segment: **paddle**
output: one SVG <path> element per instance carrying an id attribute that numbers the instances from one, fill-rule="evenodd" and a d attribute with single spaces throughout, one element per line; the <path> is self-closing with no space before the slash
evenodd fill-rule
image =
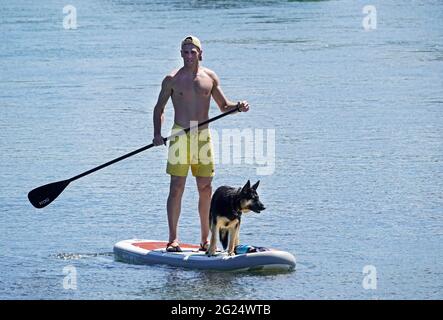
<path id="1" fill-rule="evenodd" d="M 32 205 L 37 208 L 42 208 L 48 205 L 58 197 L 71 182 L 81 178 L 94 172 L 139 153 L 151 148 L 155 145 L 152 143 L 134 151 L 112 160 L 69 179 L 47 184 L 34 189 L 28 193 L 28 198 Z M 239 106 L 236 108 L 207 120 L 202 122 L 195 126 L 184 129 L 180 132 L 164 138 L 164 142 L 172 138 L 186 133 L 191 130 L 219 119 L 239 110 Z"/>

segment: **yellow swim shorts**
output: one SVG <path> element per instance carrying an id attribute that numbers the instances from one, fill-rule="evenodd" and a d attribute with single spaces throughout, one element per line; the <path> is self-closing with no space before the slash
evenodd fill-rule
<path id="1" fill-rule="evenodd" d="M 168 158 L 166 172 L 171 175 L 176 176 L 188 176 L 189 167 L 191 167 L 192 175 L 196 177 L 214 177 L 214 168 L 213 149 L 210 131 L 209 129 L 196 129 L 184 134 L 172 138 L 169 143 Z M 180 133 L 184 128 L 176 124 L 175 123 L 172 129 L 172 134 Z"/>

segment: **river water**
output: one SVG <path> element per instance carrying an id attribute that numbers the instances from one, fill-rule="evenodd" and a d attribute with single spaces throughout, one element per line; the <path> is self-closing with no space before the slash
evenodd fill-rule
<path id="1" fill-rule="evenodd" d="M 443 145 L 443 27 L 443 4 L 440 0 L 394 1 L 150 1 L 75 1 L 77 29 L 65 29 L 63 8 L 70 3 L 55 1 L 2 1 L 0 12 L 0 211 L 0 299 L 443 299 Z M 114 261 L 112 247 L 118 240 L 133 238 L 166 239 L 168 232 L 165 208 L 170 179 L 165 173 L 165 148 L 155 148 L 72 183 L 54 203 L 39 211 L 29 204 L 26 193 L 39 185 L 68 178 L 152 142 L 152 111 L 164 76 L 182 64 L 179 52 L 180 39 L 194 33 L 203 41 L 203 64 L 218 73 L 224 93 L 233 100 L 247 99 L 251 105 L 250 112 L 221 119 L 211 125 L 212 130 L 239 129 L 275 134 L 273 166 L 260 172 L 263 163 L 248 163 L 243 152 L 236 163 L 218 163 L 213 185 L 242 186 L 247 180 L 260 181 L 259 193 L 267 211 L 243 217 L 241 242 L 284 249 L 297 256 L 297 271 L 282 274 L 216 273 L 157 266 L 135 266 Z M 182 205 L 180 240 L 195 243 L 199 242 L 198 197 L 194 179 L 189 175 Z M 172 106 L 168 104 L 163 132 L 166 136 L 173 120 Z M 369 31 L 363 8 L 369 4 L 373 14 Z M 63 285 L 75 270 L 76 287 Z M 220 113 L 212 102 L 211 117 Z"/>

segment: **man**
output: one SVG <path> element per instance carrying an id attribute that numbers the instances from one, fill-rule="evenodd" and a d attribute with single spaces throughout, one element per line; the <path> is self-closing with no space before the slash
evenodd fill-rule
<path id="1" fill-rule="evenodd" d="M 165 144 L 161 131 L 161 126 L 164 119 L 164 109 L 169 98 L 171 97 L 174 109 L 174 123 L 173 132 L 191 126 L 191 121 L 204 122 L 208 117 L 211 95 L 222 112 L 227 112 L 239 106 L 240 111 L 246 112 L 250 108 L 246 101 L 235 103 L 227 99 L 220 87 L 219 77 L 211 70 L 200 65 L 203 53 L 201 44 L 198 38 L 194 36 L 188 36 L 181 42 L 181 56 L 183 60 L 183 67 L 172 72 L 164 78 L 159 96 L 153 113 L 154 131 L 153 143 L 157 146 Z M 195 177 L 199 194 L 199 202 L 198 207 L 201 226 L 201 235 L 200 250 L 206 251 L 208 247 L 209 223 L 209 213 L 212 190 L 211 184 L 214 173 L 214 166 L 212 156 L 212 149 L 207 152 L 210 161 L 195 161 L 189 155 L 185 156 L 186 161 L 173 161 L 176 154 L 174 143 L 182 144 L 184 139 L 184 150 L 189 150 L 190 138 L 189 133 L 177 139 L 170 141 L 167 170 L 171 177 L 169 195 L 167 201 L 167 210 L 169 230 L 169 238 L 166 250 L 172 252 L 181 252 L 177 233 L 177 229 L 181 208 L 181 201 L 189 169 L 191 166 L 192 173 Z M 199 133 L 206 133 L 203 143 L 211 147 L 209 128 L 205 125 L 199 128 Z M 202 147 L 202 141 L 198 141 L 198 149 Z"/>

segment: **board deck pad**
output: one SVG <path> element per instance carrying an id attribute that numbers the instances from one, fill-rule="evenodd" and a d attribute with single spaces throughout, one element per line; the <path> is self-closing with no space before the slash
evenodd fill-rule
<path id="1" fill-rule="evenodd" d="M 261 270 L 290 271 L 295 269 L 296 260 L 294 256 L 288 252 L 275 249 L 267 249 L 266 251 L 238 254 L 230 257 L 225 251 L 218 249 L 215 256 L 208 257 L 204 251 L 199 251 L 199 245 L 182 243 L 179 245 L 184 252 L 167 252 L 166 249 L 167 242 L 156 240 L 130 239 L 120 241 L 114 245 L 114 256 L 117 261 L 134 264 L 155 265 L 167 265 L 185 268 L 205 270 L 232 271 L 256 271 Z"/>
<path id="2" fill-rule="evenodd" d="M 149 242 L 143 241 L 141 242 L 134 242 L 132 245 L 139 247 L 143 249 L 150 250 L 165 249 L 167 245 L 167 241 L 151 241 Z M 186 244 L 180 244 L 181 249 L 182 248 L 193 249 L 198 249 L 199 247 L 198 245 Z"/>

